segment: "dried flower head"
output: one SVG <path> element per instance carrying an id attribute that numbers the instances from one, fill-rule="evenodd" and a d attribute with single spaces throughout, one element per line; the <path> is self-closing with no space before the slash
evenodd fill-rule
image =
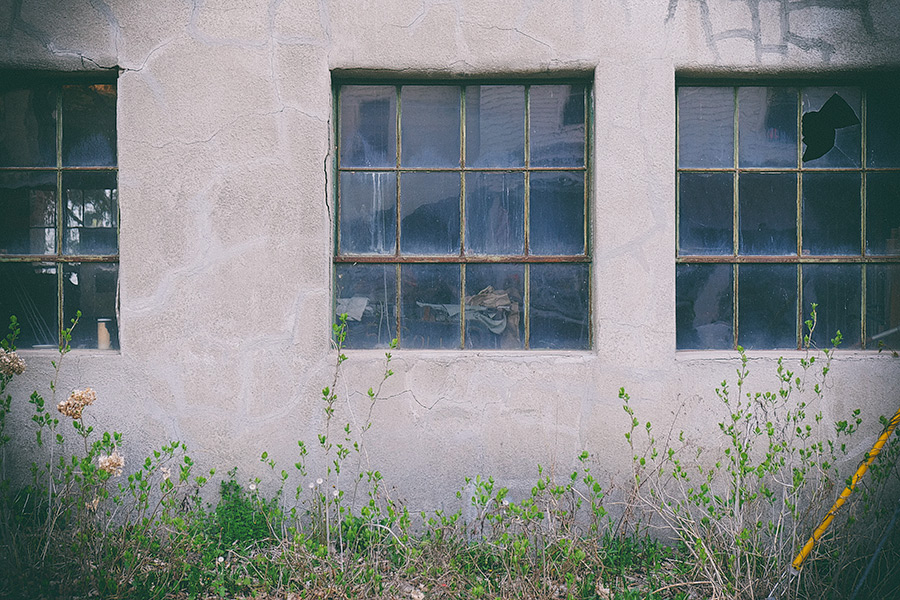
<path id="1" fill-rule="evenodd" d="M 101 455 L 98 460 L 98 465 L 100 469 L 108 473 L 112 476 L 117 476 L 122 474 L 125 461 L 124 457 L 118 453 L 118 449 L 115 449 L 111 455 Z"/>
<path id="2" fill-rule="evenodd" d="M 10 352 L 0 347 L 0 373 L 9 377 L 22 374 L 25 370 L 26 366 L 24 361 L 14 351 Z"/>
<path id="3" fill-rule="evenodd" d="M 96 399 L 96 393 L 89 387 L 84 390 L 76 390 L 71 393 L 68 399 L 60 402 L 57 407 L 59 412 L 74 419 L 80 419 L 84 407 L 92 404 Z"/>
<path id="4" fill-rule="evenodd" d="M 162 475 L 164 480 L 169 480 L 171 476 L 171 470 L 167 467 L 163 466 L 165 467 L 161 467 L 161 469 Z"/>

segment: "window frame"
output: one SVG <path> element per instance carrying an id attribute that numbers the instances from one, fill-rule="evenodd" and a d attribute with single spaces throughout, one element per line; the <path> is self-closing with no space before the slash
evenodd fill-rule
<path id="1" fill-rule="evenodd" d="M 0 166 L 0 173 L 52 173 L 55 177 L 55 253 L 37 254 L 0 253 L 0 264 L 26 264 L 45 265 L 56 269 L 56 324 L 57 346 L 63 347 L 63 329 L 70 326 L 76 315 L 65 313 L 66 266 L 86 263 L 114 265 L 116 272 L 115 285 L 114 330 L 108 331 L 115 343 L 103 352 L 118 352 L 122 349 L 119 340 L 119 282 L 121 207 L 118 197 L 119 180 L 118 133 L 118 114 L 115 115 L 115 125 L 112 134 L 116 141 L 116 155 L 113 165 L 81 166 L 65 166 L 63 158 L 63 87 L 70 86 L 110 85 L 115 88 L 117 106 L 118 102 L 118 70 L 67 73 L 0 70 L 0 74 L 10 85 L 4 85 L 1 89 L 32 88 L 42 86 L 52 89 L 56 98 L 55 164 L 51 166 Z M 65 252 L 66 218 L 66 198 L 64 180 L 70 174 L 108 174 L 115 178 L 116 205 L 115 210 L 115 253 L 89 254 Z M 31 347 L 19 348 L 26 350 L 39 350 L 45 347 L 38 344 Z M 8 323 L 0 323 L 0 330 L 5 331 Z M 19 326 L 24 323 L 20 315 Z"/>
<path id="2" fill-rule="evenodd" d="M 395 339 L 401 335 L 402 265 L 460 264 L 460 344 L 452 350 L 491 351 L 483 348 L 466 348 L 466 265 L 485 265 L 522 264 L 525 269 L 524 293 L 521 310 L 525 334 L 521 350 L 536 351 L 554 350 L 546 347 L 532 348 L 530 344 L 531 281 L 530 266 L 537 264 L 586 264 L 587 295 L 586 302 L 586 346 L 569 350 L 593 350 L 593 279 L 591 201 L 593 194 L 593 75 L 576 75 L 569 77 L 534 77 L 436 79 L 426 78 L 366 77 L 333 74 L 332 83 L 333 116 L 333 196 L 335 200 L 333 215 L 332 316 L 337 314 L 337 270 L 338 266 L 359 264 L 390 265 L 395 266 Z M 364 172 L 395 173 L 399 181 L 402 174 L 419 173 L 450 173 L 460 175 L 460 234 L 458 254 L 405 254 L 401 248 L 401 185 L 397 185 L 395 241 L 394 254 L 353 253 L 341 250 L 341 173 Z M 466 164 L 466 88 L 477 86 L 525 86 L 524 126 L 525 136 L 525 162 L 523 167 L 475 167 Z M 525 178 L 524 247 L 522 254 L 466 254 L 466 176 L 471 173 L 523 173 Z M 401 164 L 401 88 L 406 86 L 454 86 L 460 89 L 459 167 L 410 166 Z M 394 88 L 396 127 L 396 155 L 394 164 L 388 167 L 352 166 L 344 167 L 341 163 L 341 88 L 347 86 L 389 86 Z M 576 85 L 584 87 L 584 158 L 582 166 L 530 166 L 530 87 L 543 85 Z M 583 251 L 579 254 L 531 254 L 529 232 L 531 185 L 531 173 L 580 173 L 584 179 L 583 202 Z M 400 338 L 400 348 L 406 347 Z"/>
<path id="3" fill-rule="evenodd" d="M 740 294 L 740 270 L 742 265 L 796 265 L 796 301 L 795 330 L 796 347 L 756 348 L 762 350 L 804 349 L 808 334 L 806 322 L 810 317 L 810 306 L 804 302 L 804 265 L 860 265 L 859 292 L 860 296 L 859 339 L 849 340 L 845 337 L 842 344 L 861 350 L 880 350 L 883 346 L 867 332 L 867 310 L 868 267 L 875 265 L 900 266 L 900 254 L 874 254 L 868 252 L 866 224 L 868 195 L 867 180 L 871 173 L 900 173 L 900 167 L 875 167 L 867 165 L 868 155 L 866 132 L 869 127 L 867 110 L 868 90 L 897 79 L 897 74 L 832 74 L 824 77 L 723 79 L 719 78 L 677 77 L 675 84 L 676 145 L 675 150 L 675 185 L 676 189 L 675 258 L 676 270 L 683 265 L 731 265 L 731 306 L 732 350 L 739 347 Z M 859 252 L 852 254 L 804 254 L 803 229 L 803 184 L 804 174 L 858 173 L 860 179 Z M 760 87 L 797 89 L 797 164 L 792 167 L 752 167 L 740 165 L 740 113 L 739 88 Z M 764 255 L 740 253 L 740 176 L 749 174 L 796 174 L 796 253 L 788 255 Z M 860 158 L 859 166 L 847 167 L 819 166 L 805 166 L 801 156 L 806 145 L 802 142 L 803 93 L 806 88 L 858 88 L 860 95 Z M 727 167 L 681 167 L 681 110 L 680 92 L 681 88 L 730 88 L 733 93 L 732 165 Z M 686 173 L 728 173 L 732 175 L 732 189 L 731 254 L 691 254 L 681 252 L 681 211 L 682 176 Z M 712 350 L 717 348 L 680 347 L 676 346 L 677 351 Z M 833 332 L 821 332 L 831 339 Z"/>

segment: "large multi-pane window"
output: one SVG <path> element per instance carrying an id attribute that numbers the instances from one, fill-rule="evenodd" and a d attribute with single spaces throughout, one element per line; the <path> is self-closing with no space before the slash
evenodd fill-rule
<path id="1" fill-rule="evenodd" d="M 5 74 L 0 80 L 0 327 L 5 335 L 10 315 L 16 315 L 21 329 L 18 346 L 24 348 L 58 347 L 60 331 L 81 310 L 82 317 L 73 334 L 72 346 L 78 348 L 117 349 L 118 220 L 116 126 L 116 82 L 31 78 L 16 74 Z"/>
<path id="2" fill-rule="evenodd" d="M 900 345 L 900 132 L 897 116 L 898 81 L 815 83 L 807 85 L 678 85 L 676 305 L 677 347 L 681 349 L 734 348 L 799 348 L 806 333 L 804 324 L 816 303 L 818 318 L 812 342 L 822 347 L 840 330 L 844 347 L 872 349 Z"/>
<path id="3" fill-rule="evenodd" d="M 334 285 L 335 315 L 347 314 L 351 347 L 384 347 L 395 337 L 404 348 L 538 349 L 545 348 L 584 349 L 590 347 L 590 263 L 588 225 L 588 119 L 590 86 L 585 83 L 517 83 L 503 84 L 442 83 L 389 85 L 349 84 L 337 86 L 337 214 Z"/>

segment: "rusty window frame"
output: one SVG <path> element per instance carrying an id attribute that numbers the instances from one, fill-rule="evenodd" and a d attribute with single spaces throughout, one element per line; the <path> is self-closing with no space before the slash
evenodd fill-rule
<path id="1" fill-rule="evenodd" d="M 77 254 L 64 252 L 64 242 L 66 210 L 63 180 L 65 175 L 71 173 L 105 173 L 114 175 L 118 190 L 118 156 L 113 166 L 64 166 L 62 157 L 63 131 L 63 88 L 72 85 L 110 85 L 118 91 L 115 73 L 70 73 L 63 75 L 56 74 L 13 71 L 0 72 L 3 78 L 17 86 L 26 88 L 40 84 L 52 88 L 55 95 L 56 110 L 55 166 L 0 166 L 0 174 L 16 172 L 50 173 L 55 175 L 55 196 L 56 200 L 55 227 L 55 253 L 41 255 L 0 253 L 0 264 L 40 264 L 56 268 L 57 311 L 56 318 L 57 344 L 63 345 L 62 330 L 70 325 L 75 315 L 65 315 L 64 289 L 65 275 L 65 264 L 100 263 L 118 266 L 120 260 L 119 231 L 121 222 L 119 202 L 116 206 L 116 254 Z M 6 336 L 8 323 L 0 323 L 0 337 Z M 118 273 L 116 279 L 116 316 L 118 322 Z M 113 334 L 118 338 L 118 327 Z M 23 322 L 20 317 L 19 324 Z"/>
<path id="2" fill-rule="evenodd" d="M 593 284 L 591 248 L 590 201 L 592 189 L 593 81 L 589 78 L 484 79 L 446 80 L 417 80 L 371 79 L 352 76 L 347 78 L 336 77 L 333 82 L 333 112 L 335 116 L 333 134 L 335 204 L 333 226 L 333 279 L 337 280 L 334 270 L 338 265 L 370 264 L 395 266 L 396 285 L 394 302 L 396 307 L 395 337 L 399 339 L 401 331 L 401 266 L 417 264 L 460 264 L 460 349 L 466 349 L 466 322 L 465 313 L 466 265 L 485 264 L 524 264 L 525 276 L 522 316 L 524 320 L 524 350 L 531 350 L 530 341 L 530 266 L 534 264 L 587 264 L 587 349 L 593 348 L 592 306 Z M 460 174 L 460 251 L 458 255 L 414 255 L 401 253 L 400 237 L 401 233 L 399 204 L 402 192 L 398 185 L 396 205 L 395 251 L 393 255 L 354 254 L 341 251 L 340 242 L 341 195 L 340 175 L 353 172 L 384 172 L 397 174 L 446 172 Z M 507 255 L 470 255 L 465 254 L 466 209 L 466 173 L 525 173 L 524 241 L 525 247 L 523 254 Z M 466 88 L 483 85 L 513 85 L 525 87 L 525 167 L 471 167 L 466 165 Z M 401 166 L 401 89 L 405 86 L 447 86 L 460 87 L 460 167 L 445 168 Z M 341 135 L 340 102 L 341 87 L 352 85 L 391 86 L 395 88 L 397 145 L 395 165 L 388 167 L 343 167 L 341 163 L 340 139 Z M 529 252 L 530 173 L 581 172 L 584 178 L 583 219 L 583 253 L 570 255 L 534 255 Z M 542 85 L 579 85 L 584 87 L 584 161 L 581 167 L 536 167 L 530 165 L 530 88 Z M 336 312 L 337 293 L 332 293 L 332 316 Z"/>
<path id="3" fill-rule="evenodd" d="M 878 79 L 874 76 L 837 76 L 829 79 L 793 79 L 724 81 L 716 79 L 679 78 L 676 82 L 676 206 L 675 265 L 732 265 L 732 335 L 733 349 L 738 349 L 740 265 L 797 265 L 796 288 L 796 349 L 804 348 L 805 322 L 809 317 L 809 306 L 804 307 L 803 292 L 803 265 L 827 264 L 838 265 L 861 265 L 860 290 L 860 340 L 844 340 L 844 344 L 868 350 L 880 349 L 882 345 L 867 332 L 867 267 L 873 265 L 900 265 L 900 255 L 867 254 L 866 233 L 867 176 L 871 173 L 900 173 L 900 167 L 872 167 L 867 164 L 867 89 Z M 778 256 L 740 254 L 739 249 L 739 180 L 742 174 L 754 173 L 797 173 L 796 200 L 796 255 Z M 803 176 L 808 173 L 859 173 L 861 181 L 860 198 L 860 251 L 858 255 L 803 255 Z M 805 167 L 800 157 L 803 151 L 803 144 L 801 140 L 802 96 L 805 87 L 833 87 L 858 88 L 860 95 L 860 167 Z M 739 124 L 740 110 L 738 89 L 745 87 L 774 87 L 797 88 L 797 167 L 740 167 L 739 138 Z M 733 93 L 733 165 L 721 168 L 681 168 L 680 163 L 681 108 L 680 91 L 684 87 L 703 88 L 730 88 Z M 732 222 L 732 252 L 728 254 L 683 254 L 680 247 L 681 193 L 681 176 L 685 173 L 729 173 L 733 175 Z"/>

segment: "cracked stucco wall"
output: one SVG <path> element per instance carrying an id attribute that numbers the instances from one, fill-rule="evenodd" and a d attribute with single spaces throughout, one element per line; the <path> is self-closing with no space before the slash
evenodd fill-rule
<path id="1" fill-rule="evenodd" d="M 800 74 L 900 67 L 900 8 L 895 0 L 500 0 L 393 0 L 389 2 L 321 0 L 0 1 L 0 68 L 62 71 L 119 68 L 118 128 L 121 214 L 120 321 L 121 354 L 74 352 L 66 360 L 62 389 L 92 385 L 98 392 L 97 425 L 125 432 L 128 456 L 141 457 L 168 438 L 186 441 L 199 464 L 264 476 L 257 457 L 266 449 L 283 465 L 293 465 L 298 438 L 312 445 L 323 425 L 321 388 L 330 383 L 335 357 L 329 342 L 333 200 L 331 174 L 331 73 L 359 71 L 416 77 L 506 74 L 594 74 L 593 220 L 594 352 L 395 352 L 393 369 L 367 435 L 368 461 L 418 509 L 450 503 L 466 475 L 495 475 L 514 489 L 529 490 L 540 464 L 551 473 L 566 474 L 583 448 L 597 455 L 602 471 L 613 478 L 629 466 L 618 388 L 626 385 L 642 414 L 664 428 L 676 412 L 699 428 L 713 424 L 715 386 L 735 371 L 736 358 L 730 353 L 677 353 L 674 349 L 674 85 L 676 73 Z M 844 352 L 834 366 L 826 419 L 860 405 L 876 414 L 893 412 L 900 383 L 898 364 L 883 355 Z M 383 358 L 379 352 L 354 351 L 343 368 L 337 421 L 361 424 L 367 407 L 365 390 L 379 380 Z M 49 380 L 51 355 L 25 352 L 31 368 L 14 389 L 20 399 Z M 751 363 L 760 388 L 773 383 L 775 353 L 761 353 Z"/>

